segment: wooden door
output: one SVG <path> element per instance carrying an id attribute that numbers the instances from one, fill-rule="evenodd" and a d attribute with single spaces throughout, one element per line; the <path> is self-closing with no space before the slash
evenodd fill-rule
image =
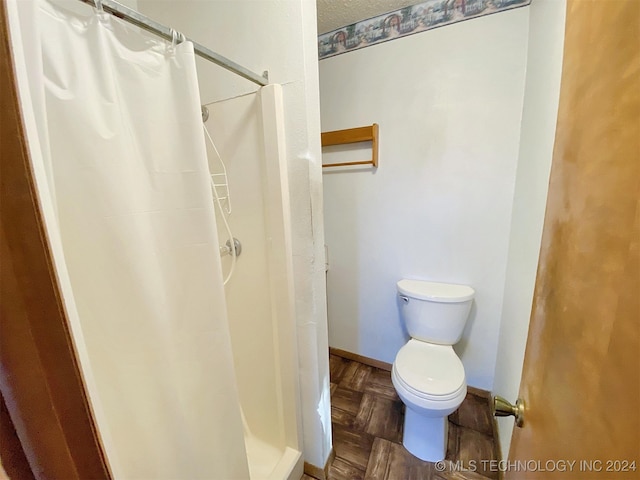
<path id="1" fill-rule="evenodd" d="M 0 458 L 12 480 L 43 479 L 78 480 L 111 478 L 93 418 L 75 352 L 39 205 L 20 109 L 7 22 L 6 0 L 0 0 L 0 253 L 0 395 L 7 409 L 0 411 Z M 20 457 L 25 453 L 33 475 L 25 471 L 27 467 Z M 15 444 L 17 435 L 22 447 Z M 8 414 L 13 425 L 8 425 Z"/>
<path id="2" fill-rule="evenodd" d="M 582 479 L 640 478 L 640 256 L 640 0 L 568 0 L 564 58 L 557 129 L 541 251 L 520 394 L 527 404 L 526 425 L 515 430 L 508 460 L 526 463 L 505 465 L 507 479 L 545 478 Z M 556 460 L 577 461 L 563 465 L 566 471 L 552 472 Z"/>

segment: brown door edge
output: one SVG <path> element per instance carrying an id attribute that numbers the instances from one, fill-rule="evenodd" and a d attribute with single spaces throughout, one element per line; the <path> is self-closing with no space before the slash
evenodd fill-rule
<path id="1" fill-rule="evenodd" d="M 0 259 L 0 389 L 35 478 L 84 479 L 111 479 L 102 445 L 97 431 L 78 363 L 55 271 L 36 190 L 18 98 L 8 31 L 7 4 L 0 0 L 0 91 L 2 119 L 0 131 Z"/>

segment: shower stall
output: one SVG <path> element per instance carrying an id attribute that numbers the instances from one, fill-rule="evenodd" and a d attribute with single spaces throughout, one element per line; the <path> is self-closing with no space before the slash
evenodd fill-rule
<path id="1" fill-rule="evenodd" d="M 296 388 L 291 379 L 296 377 L 296 359 L 292 347 L 295 343 L 290 262 L 291 250 L 288 227 L 287 180 L 285 168 L 281 86 L 269 85 L 255 93 L 206 105 L 210 116 L 205 123 L 225 164 L 231 208 L 227 219 L 232 233 L 240 242 L 242 249 L 225 290 L 233 358 L 242 413 L 246 447 L 252 478 L 268 478 L 267 473 L 284 467 L 296 453 L 289 445 L 287 439 L 296 437 Z M 220 171 L 220 164 L 212 145 L 208 144 L 209 168 L 214 175 Z M 227 277 L 233 259 L 228 253 L 222 257 L 222 274 Z M 219 238 L 227 239 L 228 235 L 222 221 L 217 221 Z M 224 215 L 229 211 L 223 206 Z"/>
<path id="2" fill-rule="evenodd" d="M 303 474 L 302 441 L 293 294 L 291 237 L 281 88 L 175 32 L 111 0 L 69 9 L 52 0 L 9 1 L 9 24 L 20 97 L 38 196 L 77 355 L 99 435 L 113 478 L 298 479 Z M 205 105 L 208 115 L 204 125 L 213 142 L 206 144 L 201 115 L 194 52 L 260 85 L 254 93 Z M 226 208 L 218 209 L 209 178 L 225 172 Z M 230 230 L 243 246 L 237 258 L 224 254 Z"/>

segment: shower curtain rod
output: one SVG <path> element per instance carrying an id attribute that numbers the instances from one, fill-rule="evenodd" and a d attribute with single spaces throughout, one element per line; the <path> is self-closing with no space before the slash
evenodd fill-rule
<path id="1" fill-rule="evenodd" d="M 157 35 L 167 40 L 171 41 L 173 37 L 172 33 L 172 29 L 156 22 L 148 17 L 113 0 L 102 0 L 102 6 L 104 11 L 113 15 L 125 21 Z M 268 85 L 267 71 L 263 77 L 255 73 L 196 42 L 187 38 L 185 39 L 193 43 L 195 52 L 199 56 L 216 64 L 252 82 L 262 86 Z M 97 8 L 96 0 L 78 0 L 84 3 Z"/>

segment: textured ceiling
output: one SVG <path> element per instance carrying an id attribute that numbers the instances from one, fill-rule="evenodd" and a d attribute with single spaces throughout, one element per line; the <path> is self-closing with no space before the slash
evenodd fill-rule
<path id="1" fill-rule="evenodd" d="M 322 34 L 350 24 L 386 13 L 392 11 L 397 10 L 403 7 L 420 3 L 421 0 L 317 0 L 318 26 L 318 34 Z"/>

